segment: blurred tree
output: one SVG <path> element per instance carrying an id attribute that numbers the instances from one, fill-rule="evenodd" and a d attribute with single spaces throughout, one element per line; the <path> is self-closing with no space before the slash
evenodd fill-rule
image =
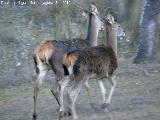
<path id="1" fill-rule="evenodd" d="M 143 9 L 141 14 L 140 25 L 140 32 L 138 40 L 139 41 L 138 46 L 138 51 L 136 56 L 134 60 L 134 63 L 139 63 L 144 61 L 147 60 L 153 59 L 154 55 L 155 47 L 155 42 L 157 30 L 157 17 L 160 12 L 160 0 L 145 0 Z"/>

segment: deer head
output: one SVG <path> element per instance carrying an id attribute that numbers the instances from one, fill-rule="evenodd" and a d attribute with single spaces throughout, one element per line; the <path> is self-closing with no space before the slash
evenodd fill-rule
<path id="1" fill-rule="evenodd" d="M 112 26 L 115 32 L 115 35 L 118 37 L 125 37 L 125 32 L 121 25 L 115 21 L 114 17 L 109 13 L 108 13 L 105 19 L 105 20 L 109 21 L 107 22 L 110 23 Z"/>
<path id="2" fill-rule="evenodd" d="M 121 25 L 119 23 L 116 22 L 113 24 L 113 28 L 115 32 L 117 37 L 125 37 L 125 32 Z"/>
<path id="3" fill-rule="evenodd" d="M 119 37 L 125 37 L 125 32 L 121 25 L 115 21 L 114 17 L 110 14 L 108 13 L 106 17 L 106 20 L 112 25 L 116 36 Z"/>
<path id="4" fill-rule="evenodd" d="M 117 37 L 124 37 L 125 35 L 125 33 L 123 29 L 120 25 L 119 23 L 115 22 L 115 21 L 114 17 L 110 14 L 107 14 L 106 18 L 103 19 L 105 23 L 106 35 L 106 44 L 111 46 L 113 49 L 116 55 L 117 55 Z"/>

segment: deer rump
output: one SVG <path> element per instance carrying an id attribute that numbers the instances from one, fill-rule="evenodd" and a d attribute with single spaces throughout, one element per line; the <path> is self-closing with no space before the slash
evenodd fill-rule
<path id="1" fill-rule="evenodd" d="M 116 70 L 117 66 L 117 60 L 114 52 L 112 48 L 113 47 L 101 45 L 100 46 L 94 47 L 85 48 L 80 50 L 77 50 L 70 52 L 69 51 L 65 57 L 66 63 L 64 63 L 64 66 L 70 71 L 69 69 L 72 68 L 72 74 L 73 73 L 75 77 L 80 77 L 92 74 L 96 74 L 98 76 L 104 77 L 108 76 L 112 76 L 113 72 Z"/>
<path id="2" fill-rule="evenodd" d="M 37 74 L 39 71 L 38 65 L 39 65 L 43 64 L 49 66 L 47 67 L 51 67 L 54 71 L 54 66 L 57 64 L 62 64 L 63 62 L 63 56 L 66 52 L 67 51 L 71 51 L 71 50 L 84 48 L 89 46 L 89 43 L 87 41 L 79 39 L 75 39 L 71 40 L 61 41 L 53 40 L 47 41 L 38 46 L 33 55 L 34 60 Z M 64 68 L 64 75 L 68 75 L 68 71 Z"/>

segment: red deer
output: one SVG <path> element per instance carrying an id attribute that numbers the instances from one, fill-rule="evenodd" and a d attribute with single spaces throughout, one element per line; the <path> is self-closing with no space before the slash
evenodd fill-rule
<path id="1" fill-rule="evenodd" d="M 99 30 L 100 30 L 104 27 L 101 25 L 103 25 L 102 21 L 99 19 L 98 15 L 98 11 L 95 5 L 96 4 L 91 4 L 91 8 L 89 13 L 88 28 L 87 38 L 85 40 L 77 39 L 62 41 L 53 40 L 47 41 L 38 46 L 35 51 L 33 55 L 33 59 L 34 59 L 37 76 L 37 79 L 35 83 L 34 90 L 34 106 L 33 119 L 37 119 L 37 99 L 40 87 L 44 78 L 47 73 L 49 69 L 52 69 L 56 77 L 55 83 L 52 90 L 52 94 L 53 94 L 57 101 L 60 106 L 59 113 L 60 113 L 60 117 L 64 115 L 64 111 L 63 94 L 64 89 L 68 82 L 69 82 L 68 77 L 68 71 L 70 71 L 71 70 L 66 70 L 64 66 L 63 65 L 63 57 L 67 50 L 78 49 L 84 48 L 89 46 L 93 46 L 97 45 L 97 39 Z"/>
<path id="2" fill-rule="evenodd" d="M 120 24 L 115 21 L 113 16 L 111 14 L 107 14 L 106 18 L 101 18 L 103 19 L 105 24 L 104 24 L 106 31 L 106 37 L 105 44 L 112 46 L 112 49 L 114 50 L 116 57 L 117 55 L 117 38 L 119 37 L 123 37 L 121 38 L 125 37 L 125 32 L 121 26 Z M 99 86 L 101 90 L 102 96 L 102 100 L 105 101 L 105 97 L 106 91 L 102 81 L 98 81 Z M 89 87 L 90 87 L 88 83 L 88 80 L 86 80 L 84 84 L 85 87 L 88 93 L 89 98 L 90 102 L 90 104 L 91 102 L 92 104 L 91 99 L 89 92 Z"/>
<path id="3" fill-rule="evenodd" d="M 112 46 L 112 47 L 114 51 L 116 56 L 117 56 L 117 38 L 120 37 L 125 37 L 125 33 L 123 29 L 120 24 L 115 21 L 113 16 L 110 14 L 109 14 L 105 17 L 107 18 L 101 18 L 104 19 L 105 23 L 104 21 L 105 24 L 104 24 L 106 31 L 106 38 L 105 43 L 108 45 Z M 103 82 L 99 80 L 98 83 L 101 90 L 102 96 L 102 100 L 104 103 L 105 99 L 105 96 L 106 92 Z M 87 79 L 84 83 L 84 85 L 88 93 L 89 98 L 90 102 L 91 103 L 92 103 L 91 100 L 92 100 L 90 96 L 89 89 L 90 85 L 89 87 L 88 81 Z M 89 80 L 89 77 L 88 78 Z"/>
<path id="4" fill-rule="evenodd" d="M 69 101 L 68 106 L 69 107 L 68 110 L 70 110 L 74 120 L 79 118 L 78 117 L 77 114 L 76 115 L 75 104 L 76 100 L 81 89 L 81 87 L 88 79 L 93 74 L 97 75 L 96 76 L 101 89 L 103 102 L 102 107 L 105 109 L 110 102 L 115 88 L 116 86 L 116 82 L 114 78 L 114 73 L 117 68 L 118 65 L 117 62 L 114 39 L 114 31 L 115 30 L 111 29 L 111 25 L 107 20 L 103 20 L 105 21 L 105 25 L 106 33 L 108 37 L 107 40 L 109 44 L 107 45 L 103 45 L 95 47 L 90 47 L 79 50 L 72 51 L 65 54 L 64 57 L 65 61 L 64 65 L 70 72 L 69 74 L 71 75 L 74 82 L 71 87 L 68 91 L 68 97 Z M 106 100 L 106 92 L 105 88 L 103 84 L 104 78 L 108 78 L 109 81 L 112 85 L 108 98 Z"/>

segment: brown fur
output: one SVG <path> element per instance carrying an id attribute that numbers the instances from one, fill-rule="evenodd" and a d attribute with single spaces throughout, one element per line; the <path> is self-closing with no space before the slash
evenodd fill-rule
<path id="1" fill-rule="evenodd" d="M 112 48 L 113 47 L 101 45 L 96 47 L 85 48 L 85 49 L 74 52 L 68 55 L 67 59 L 70 64 L 75 66 L 73 67 L 74 73 L 75 75 L 80 73 L 84 75 L 95 73 L 94 74 L 105 76 L 108 75 L 112 76 L 113 72 L 116 70 L 117 66 L 117 60 L 114 52 Z M 72 58 L 74 62 L 71 63 L 71 62 Z"/>
<path id="2" fill-rule="evenodd" d="M 70 64 L 74 64 L 74 61 L 76 61 L 76 55 L 71 56 L 67 62 L 65 58 L 65 53 L 72 50 L 78 49 L 82 49 L 87 47 L 91 45 L 96 45 L 97 43 L 97 41 L 98 33 L 102 26 L 103 25 L 99 23 L 102 22 L 96 17 L 95 11 L 97 14 L 97 10 L 95 6 L 94 5 L 95 9 L 93 9 L 92 13 L 88 13 L 90 14 L 88 20 L 89 18 L 88 29 L 89 27 L 88 32 L 87 38 L 82 40 L 80 39 L 65 40 L 63 41 L 52 40 L 41 44 L 35 51 L 33 55 L 33 60 L 34 58 L 37 74 L 37 80 L 39 84 L 35 84 L 34 91 L 34 107 L 33 118 L 37 118 L 37 106 L 37 97 L 39 92 L 39 88 L 49 69 L 50 68 L 52 69 L 55 74 L 56 78 L 55 83 L 53 86 L 52 92 L 54 92 L 54 96 L 55 96 L 58 103 L 60 103 L 60 107 L 59 111 L 60 113 L 59 117 L 63 116 L 64 112 L 65 112 L 64 109 L 63 94 L 65 86 L 68 84 L 69 80 L 68 81 L 68 76 L 65 77 L 65 75 L 69 75 L 72 71 L 69 69 L 68 71 L 66 68 L 63 64 L 64 63 L 69 65 Z M 94 42 L 94 44 L 91 43 Z M 93 36 L 94 34 L 94 38 Z"/>
<path id="3" fill-rule="evenodd" d="M 74 39 L 72 40 L 61 41 L 53 40 L 47 41 L 40 44 L 35 50 L 33 54 L 33 57 L 35 64 L 36 71 L 38 74 L 39 70 L 37 66 L 37 65 L 42 64 L 46 64 L 46 65 L 51 67 L 57 74 L 59 77 L 63 77 L 65 74 L 63 69 L 59 67 L 55 67 L 57 66 L 61 66 L 61 65 L 66 62 L 67 64 L 67 61 L 65 61 L 64 56 L 67 50 L 68 51 L 74 49 L 79 49 L 84 48 L 89 46 L 89 43 L 87 41 L 80 39 Z M 73 62 L 73 60 L 70 61 Z"/>
<path id="4" fill-rule="evenodd" d="M 78 53 L 76 52 L 71 53 L 73 54 L 68 55 L 68 53 L 65 53 L 63 59 L 63 63 L 66 67 L 67 69 L 70 65 L 74 65 L 76 61 L 78 58 Z"/>
<path id="5" fill-rule="evenodd" d="M 106 41 L 105 41 L 107 45 L 110 45 L 113 49 L 116 55 L 117 55 L 117 35 L 116 37 L 115 32 L 112 24 L 111 24 L 107 21 L 105 21 L 106 37 Z"/>
<path id="6" fill-rule="evenodd" d="M 100 88 L 101 88 L 102 96 L 103 101 L 102 108 L 106 109 L 107 104 L 109 104 L 111 100 L 113 92 L 116 86 L 116 82 L 112 79 L 114 71 L 116 70 L 117 66 L 117 61 L 116 56 L 111 46 L 107 46 L 102 45 L 95 47 L 84 48 L 83 50 L 81 50 L 69 53 L 68 54 L 68 61 L 74 60 L 76 61 L 69 64 L 71 64 L 68 69 L 69 70 L 73 73 L 74 82 L 70 89 L 68 91 L 68 95 L 69 101 L 70 101 L 68 106 L 70 106 L 69 109 L 70 109 L 74 119 L 78 119 L 75 108 L 75 103 L 79 93 L 81 89 L 82 84 L 86 82 L 91 76 L 93 74 L 97 75 L 98 81 L 101 81 Z M 108 97 L 107 100 L 105 98 L 106 96 L 103 83 L 101 80 L 104 78 L 107 78 L 107 76 L 112 85 L 112 87 L 111 89 Z M 70 59 L 73 58 L 75 59 Z M 89 93 L 89 88 L 88 91 Z"/>
<path id="7" fill-rule="evenodd" d="M 55 49 L 53 45 L 50 41 L 45 41 L 47 42 L 43 43 L 37 47 L 35 51 L 34 52 L 33 57 L 35 60 L 35 57 L 37 61 L 38 59 L 42 62 L 48 64 L 49 59 L 50 59 L 54 51 L 54 49 Z"/>

